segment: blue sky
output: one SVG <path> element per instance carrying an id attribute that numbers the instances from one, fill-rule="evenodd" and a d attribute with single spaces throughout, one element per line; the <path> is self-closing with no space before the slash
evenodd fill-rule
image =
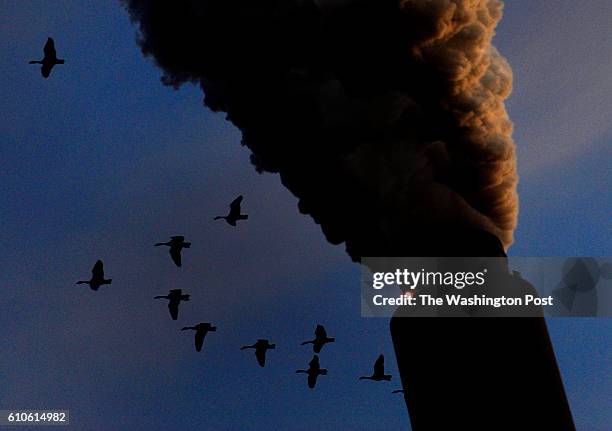
<path id="1" fill-rule="evenodd" d="M 200 90 L 189 85 L 176 92 L 159 84 L 160 72 L 140 55 L 128 17 L 115 1 L 2 1 L 0 39 L 3 116 L 0 120 L 0 237 L 6 248 L 0 259 L 3 295 L 0 408 L 69 408 L 75 429 L 281 429 L 393 429 L 407 426 L 408 418 L 402 398 L 389 393 L 400 385 L 386 320 L 360 318 L 359 271 L 340 247 L 330 246 L 312 220 L 297 213 L 296 200 L 272 174 L 258 175 L 248 161 L 249 151 L 239 145 L 240 135 L 222 116 L 203 109 Z M 610 255 L 610 158 L 612 98 L 612 10 L 607 1 L 525 1 L 510 1 L 494 42 L 514 67 L 515 87 L 507 105 L 514 123 L 519 163 L 521 208 L 513 254 L 528 256 Z M 612 397 L 611 319 L 553 319 L 549 326 L 578 429 L 608 430 L 612 419 L 607 401 Z M 307 389 L 304 376 L 292 372 L 307 365 L 312 352 L 298 343 L 311 337 L 316 323 L 323 323 L 338 341 L 321 353 L 321 365 L 330 369 L 313 392 Z M 47 36 L 54 36 L 59 55 L 67 60 L 45 81 L 27 60 L 39 58 Z M 193 243 L 180 270 L 172 265 L 166 251 L 151 246 L 173 234 L 185 234 Z M 211 219 L 241 192 L 250 220 L 236 229 Z M 97 258 L 103 258 L 113 285 L 96 293 L 72 283 L 87 276 Z M 171 321 L 164 303 L 151 298 L 179 286 L 193 296 L 182 308 L 179 322 Z M 191 336 L 178 329 L 201 321 L 214 322 L 220 329 L 208 337 L 202 354 L 195 353 Z M 278 345 L 265 369 L 258 368 L 252 353 L 237 350 L 259 338 L 269 338 Z M 376 355 L 384 353 L 394 380 L 389 384 L 358 381 L 357 376 L 369 373 Z"/>

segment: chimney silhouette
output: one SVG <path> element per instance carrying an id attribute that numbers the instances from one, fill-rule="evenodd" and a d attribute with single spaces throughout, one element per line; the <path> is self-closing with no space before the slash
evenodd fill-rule
<path id="1" fill-rule="evenodd" d="M 544 318 L 538 317 L 402 317 L 397 312 L 390 324 L 395 351 L 413 431 L 430 430 L 490 430 L 503 429 L 575 430 L 571 413 Z M 446 231 L 431 240 L 432 250 L 436 250 L 435 256 L 477 256 L 506 257 L 501 243 L 495 236 L 483 231 Z"/>

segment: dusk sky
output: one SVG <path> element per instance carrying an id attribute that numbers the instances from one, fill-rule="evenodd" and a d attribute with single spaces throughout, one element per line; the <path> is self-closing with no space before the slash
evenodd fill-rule
<path id="1" fill-rule="evenodd" d="M 3 312 L 1 316 L 0 409 L 66 409 L 76 430 L 147 429 L 209 429 L 384 430 L 408 427 L 408 417 L 402 397 L 390 392 L 401 387 L 386 319 L 360 318 L 359 266 L 351 262 L 342 246 L 331 246 L 312 219 L 299 213 L 296 200 L 274 174 L 258 174 L 249 161 L 249 150 L 240 145 L 240 133 L 223 116 L 203 108 L 200 88 L 187 85 L 176 91 L 160 84 L 160 71 L 142 55 L 135 41 L 136 31 L 118 2 L 1 0 L 0 48 L 3 116 L 0 120 L 0 236 L 5 249 L 0 258 Z M 609 256 L 611 247 L 612 35 L 612 9 L 609 0 L 552 0 L 540 1 L 514 0 L 507 3 L 493 43 L 514 68 L 514 90 L 506 105 L 513 122 L 518 155 L 520 214 L 511 256 Z M 610 430 L 612 423 L 612 320 L 556 318 L 547 321 L 578 430 Z M 325 347 L 319 358 L 330 374 L 320 377 L 315 391 L 307 389 L 305 376 L 293 373 L 311 360 L 312 349 L 299 343 L 312 337 L 316 323 L 324 324 L 336 343 Z M 54 37 L 59 57 L 67 59 L 46 81 L 28 61 L 42 57 L 42 48 L 48 36 Z M 194 245 L 183 253 L 183 268 L 173 266 L 166 249 L 151 247 L 172 235 L 185 235 Z M 249 220 L 235 228 L 211 219 L 226 212 L 229 202 L 241 193 Z M 103 259 L 111 285 L 94 292 L 74 282 L 87 278 L 96 259 Z M 165 302 L 152 299 L 180 287 L 193 297 L 182 305 L 178 322 L 170 320 Z M 264 369 L 258 368 L 252 351 L 239 351 L 239 347 L 265 337 L 277 344 Z M 213 322 L 219 330 L 207 336 L 202 354 L 194 351 L 192 334 L 178 331 L 199 322 Z M 392 382 L 357 381 L 383 352 Z"/>

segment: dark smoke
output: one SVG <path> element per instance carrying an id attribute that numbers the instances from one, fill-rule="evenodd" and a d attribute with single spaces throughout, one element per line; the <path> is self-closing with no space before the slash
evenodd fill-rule
<path id="1" fill-rule="evenodd" d="M 177 87 L 189 81 L 200 85 L 205 95 L 205 103 L 211 110 L 227 112 L 227 118 L 242 131 L 243 142 L 252 152 L 251 160 L 258 171 L 279 172 L 283 184 L 299 198 L 299 209 L 320 224 L 328 240 L 335 244 L 344 242 L 351 257 L 382 255 L 426 255 L 440 249 L 440 243 L 449 240 L 444 233 L 484 230 L 498 237 L 505 247 L 510 246 L 517 216 L 516 176 L 512 126 L 502 103 L 511 91 L 511 69 L 491 44 L 495 26 L 501 17 L 502 3 L 496 0 L 319 0 L 122 0 L 139 30 L 139 42 L 144 54 L 153 58 L 164 72 L 163 83 Z"/>

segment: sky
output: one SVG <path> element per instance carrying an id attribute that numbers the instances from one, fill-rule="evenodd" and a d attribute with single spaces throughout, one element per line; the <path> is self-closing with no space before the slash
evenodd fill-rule
<path id="1" fill-rule="evenodd" d="M 0 238 L 6 249 L 0 257 L 0 285 L 3 291 L 0 339 L 0 408 L 69 409 L 75 430 L 148 429 L 345 429 L 385 430 L 409 427 L 403 399 L 390 391 L 400 387 L 386 319 L 360 318 L 359 269 L 339 246 L 328 245 L 316 224 L 297 210 L 297 202 L 275 175 L 255 173 L 237 130 L 222 116 L 203 109 L 200 89 L 188 85 L 177 91 L 160 85 L 160 71 L 142 57 L 135 43 L 135 31 L 118 2 L 1 0 L 0 42 L 3 115 L 0 119 Z M 519 225 L 510 254 L 521 256 L 610 256 L 612 206 L 609 176 L 612 102 L 612 9 L 607 0 L 581 1 L 508 1 L 494 43 L 514 70 L 514 90 L 506 106 L 514 122 L 518 156 L 520 204 Z M 577 428 L 588 430 L 610 429 L 612 388 L 612 320 L 558 318 L 548 323 Z M 337 342 L 324 348 L 320 362 L 331 374 L 321 377 L 314 392 L 307 388 L 305 376 L 293 374 L 309 362 L 313 351 L 299 343 L 312 337 L 315 325 L 322 322 Z M 67 60 L 46 80 L 26 61 L 39 58 L 48 35 L 54 37 L 59 56 Z M 184 254 L 184 268 L 175 268 L 165 249 L 151 247 L 154 243 L 181 233 L 194 243 Z M 243 207 L 250 219 L 236 228 L 213 220 L 237 194 L 244 194 Z M 88 277 L 97 258 L 102 258 L 113 284 L 94 292 L 73 282 Z M 193 297 L 181 306 L 179 321 L 171 321 L 165 303 L 152 298 L 179 286 Z M 178 330 L 201 321 L 215 323 L 219 331 L 208 335 L 202 354 L 194 352 L 192 335 Z M 278 346 L 261 370 L 252 353 L 238 347 L 267 337 Z M 391 384 L 359 381 L 381 352 L 393 377 Z"/>

